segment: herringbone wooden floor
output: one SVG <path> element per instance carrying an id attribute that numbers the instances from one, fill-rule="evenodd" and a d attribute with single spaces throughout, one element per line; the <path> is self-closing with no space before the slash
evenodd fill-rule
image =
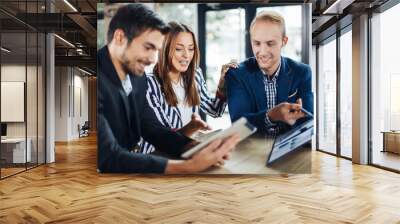
<path id="1" fill-rule="evenodd" d="M 111 174 L 104 175 L 96 173 L 96 144 L 94 136 L 79 141 L 56 145 L 56 163 L 40 167 L 7 179 L 0 181 L 0 223 L 180 223 L 374 223 L 400 223 L 400 175 L 372 167 L 355 165 L 348 161 L 318 152 L 313 152 L 313 173 L 308 175 L 254 176 L 154 176 Z"/>

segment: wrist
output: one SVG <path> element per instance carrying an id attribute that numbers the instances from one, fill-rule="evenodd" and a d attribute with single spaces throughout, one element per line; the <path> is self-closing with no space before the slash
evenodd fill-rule
<path id="1" fill-rule="evenodd" d="M 190 137 L 197 131 L 195 129 L 191 128 L 185 128 L 181 133 L 186 136 L 189 137 Z"/>
<path id="2" fill-rule="evenodd" d="M 219 90 L 220 89 L 223 90 L 225 85 L 224 86 L 224 81 L 226 80 L 220 79 L 217 86 Z"/>
<path id="3" fill-rule="evenodd" d="M 192 171 L 190 170 L 191 166 L 190 164 L 191 164 L 190 160 L 168 160 L 167 165 L 165 169 L 165 173 L 168 174 L 178 174 L 189 173 Z"/>
<path id="4" fill-rule="evenodd" d="M 225 90 L 223 90 L 219 88 L 218 88 L 216 93 L 216 97 L 223 101 L 226 101 L 226 97 L 224 91 Z"/>
<path id="5" fill-rule="evenodd" d="M 273 114 L 272 110 L 271 110 L 267 112 L 266 115 L 266 120 L 270 122 L 271 123 L 276 123 L 277 121 L 275 118 L 274 114 Z"/>
<path id="6" fill-rule="evenodd" d="M 224 85 L 225 80 L 221 77 L 220 78 L 218 82 L 218 88 L 221 87 L 225 86 Z"/>
<path id="7" fill-rule="evenodd" d="M 184 135 L 189 137 L 189 135 L 191 135 L 193 131 L 191 127 L 188 125 L 187 125 L 183 126 L 183 127 L 179 129 L 179 132 L 183 134 Z"/>

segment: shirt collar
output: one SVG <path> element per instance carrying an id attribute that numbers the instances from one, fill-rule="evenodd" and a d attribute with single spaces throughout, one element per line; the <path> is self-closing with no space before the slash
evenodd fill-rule
<path id="1" fill-rule="evenodd" d="M 279 65 L 277 69 L 273 75 L 271 79 L 270 76 L 269 76 L 261 69 L 262 72 L 265 78 L 267 78 L 269 80 L 277 79 L 280 71 L 281 65 L 281 61 L 280 59 Z"/>
<path id="2" fill-rule="evenodd" d="M 124 80 L 121 80 L 122 86 L 127 96 L 132 92 L 132 85 L 129 74 L 126 75 Z"/>

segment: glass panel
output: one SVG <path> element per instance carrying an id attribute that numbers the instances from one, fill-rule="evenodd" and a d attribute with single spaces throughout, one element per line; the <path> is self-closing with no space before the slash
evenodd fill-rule
<path id="1" fill-rule="evenodd" d="M 257 13 L 264 11 L 272 11 L 276 12 L 280 14 L 284 17 L 286 26 L 286 34 L 288 37 L 288 42 L 286 46 L 282 50 L 282 55 L 290 58 L 297 61 L 301 61 L 301 55 L 302 51 L 301 47 L 302 43 L 302 5 L 295 5 L 293 6 L 287 6 L 265 7 L 261 7 L 257 8 Z"/>
<path id="2" fill-rule="evenodd" d="M 1 80 L 1 121 L 4 129 L 2 134 L 1 147 L 1 172 L 2 178 L 24 170 L 25 168 L 27 159 L 30 160 L 30 151 L 26 151 L 27 144 L 26 139 L 25 101 L 26 81 L 27 68 L 26 63 L 26 37 L 25 28 L 19 24 L 19 26 L 8 26 L 5 22 L 1 30 Z M 12 19 L 5 15 L 0 13 L 0 19 L 7 19 L 11 23 L 15 23 Z M 19 2 L 18 8 L 24 9 L 24 3 Z"/>
<path id="3" fill-rule="evenodd" d="M 215 92 L 216 90 L 220 75 L 221 66 L 231 61 L 231 59 L 235 59 L 239 62 L 245 60 L 245 13 L 244 9 L 230 9 L 232 10 L 208 11 L 206 14 L 206 56 L 207 84 L 210 92 Z M 224 29 L 224 27 L 229 27 L 229 29 Z"/>
<path id="4" fill-rule="evenodd" d="M 336 39 L 326 44 L 319 47 L 319 57 L 318 62 L 319 66 L 318 89 L 318 112 L 319 116 L 318 121 L 318 148 L 321 150 L 336 154 Z"/>
<path id="5" fill-rule="evenodd" d="M 26 95 L 27 99 L 26 98 L 27 124 L 27 143 L 28 145 L 27 150 L 31 152 L 28 160 L 27 167 L 29 168 L 37 166 L 38 154 L 38 144 L 37 140 L 38 124 L 38 93 L 38 82 L 37 84 L 38 78 L 38 34 L 36 30 L 32 30 L 28 29 L 27 38 L 27 52 L 28 56 L 27 67 L 27 82 L 26 86 L 27 91 Z M 27 2 L 27 13 L 33 14 L 39 12 L 39 7 L 38 2 Z M 33 16 L 32 20 L 36 20 L 39 18 L 37 16 Z M 38 21 L 30 21 L 34 24 L 38 24 Z"/>
<path id="6" fill-rule="evenodd" d="M 97 20 L 97 49 L 99 49 L 103 47 L 106 43 L 106 37 L 105 33 L 106 33 L 105 29 L 104 18 L 104 3 L 98 3 L 97 6 L 98 19 Z M 103 15 L 103 19 L 99 18 L 102 17 L 99 15 Z"/>
<path id="7" fill-rule="evenodd" d="M 37 65 L 38 61 L 38 52 L 37 45 L 38 37 L 36 32 L 27 32 L 28 44 L 28 52 L 27 73 L 26 92 L 27 90 L 26 99 L 27 108 L 26 106 L 27 114 L 27 141 L 28 145 L 27 149 L 32 153 L 28 153 L 29 158 L 28 159 L 28 167 L 32 167 L 37 165 L 37 120 L 38 122 L 37 115 L 38 115 L 37 110 L 38 97 L 37 94 L 37 81 L 38 69 Z"/>
<path id="8" fill-rule="evenodd" d="M 46 57 L 45 46 L 45 34 L 40 33 L 38 37 L 39 38 L 38 47 L 38 56 L 39 60 L 38 67 L 38 75 L 37 79 L 38 83 L 38 106 L 37 104 L 38 110 L 38 141 L 37 145 L 38 153 L 38 164 L 42 164 L 45 163 L 45 61 Z"/>
<path id="9" fill-rule="evenodd" d="M 167 22 L 174 21 L 180 22 L 191 27 L 194 33 L 197 33 L 197 18 L 196 20 L 197 14 L 197 4 L 189 3 L 155 3 L 154 10 L 155 11 Z"/>
<path id="10" fill-rule="evenodd" d="M 44 106 L 45 92 L 44 78 L 45 50 L 45 35 L 38 33 L 29 26 L 4 14 L 0 13 L 1 27 L 1 44 L 3 48 L 1 61 L 2 100 L 1 109 L 3 125 L 1 151 L 4 153 L 0 156 L 1 178 L 7 176 L 34 166 L 45 161 L 44 142 L 45 110 Z M 6 7 L 13 12 L 14 15 L 22 21 L 27 20 L 35 24 L 38 22 L 30 20 L 38 18 L 32 14 L 45 12 L 45 1 L 9 1 L 5 0 L 0 3 L 0 7 Z"/>
<path id="11" fill-rule="evenodd" d="M 340 65 L 341 70 L 340 85 L 340 98 L 341 106 L 340 104 L 341 134 L 341 155 L 351 158 L 352 156 L 352 32 L 350 31 L 340 37 Z"/>
<path id="12" fill-rule="evenodd" d="M 240 8 L 241 9 L 236 9 L 213 11 L 206 11 L 206 68 L 207 86 L 210 93 L 216 93 L 217 87 L 220 77 L 220 73 L 222 65 L 227 63 L 234 59 L 239 62 L 245 60 L 245 10 Z M 210 116 L 207 116 L 207 122 L 212 125 L 213 128 L 225 128 L 230 125 L 229 115 L 226 113 L 220 118 L 215 119 Z M 229 27 L 229 30 L 224 28 Z"/>
<path id="13" fill-rule="evenodd" d="M 397 5 L 392 8 L 380 14 L 375 15 L 372 19 L 372 50 L 372 69 L 371 86 L 372 90 L 371 109 L 371 119 L 372 123 L 371 127 L 372 141 L 372 163 L 393 169 L 400 170 L 400 105 L 399 101 L 400 89 L 400 70 L 397 56 L 400 49 L 400 45 L 392 43 L 397 43 L 400 37 L 400 33 L 393 29 L 400 20 L 400 5 Z"/>

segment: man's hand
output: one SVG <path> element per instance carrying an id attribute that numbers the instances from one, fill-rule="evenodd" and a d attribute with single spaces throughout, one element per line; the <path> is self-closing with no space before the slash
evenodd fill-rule
<path id="1" fill-rule="evenodd" d="M 267 116 L 269 117 L 272 122 L 277 121 L 285 122 L 286 123 L 290 125 L 292 125 L 299 119 L 305 117 L 305 114 L 301 111 L 302 105 L 302 101 L 303 100 L 299 99 L 294 103 L 286 103 L 288 102 L 281 103 L 273 108 L 269 111 L 267 112 Z"/>
<path id="2" fill-rule="evenodd" d="M 186 125 L 179 130 L 180 132 L 186 136 L 190 137 L 196 132 L 199 130 L 211 130 L 211 127 L 205 122 L 196 114 L 192 114 L 191 121 Z"/>
<path id="3" fill-rule="evenodd" d="M 166 168 L 165 173 L 169 174 L 186 173 L 194 173 L 202 171 L 212 166 L 216 165 L 220 165 L 224 160 L 229 159 L 230 152 L 231 152 L 240 140 L 240 136 L 237 134 L 235 134 L 222 140 L 218 139 L 213 141 L 196 154 L 190 159 L 185 161 L 169 160 Z"/>

